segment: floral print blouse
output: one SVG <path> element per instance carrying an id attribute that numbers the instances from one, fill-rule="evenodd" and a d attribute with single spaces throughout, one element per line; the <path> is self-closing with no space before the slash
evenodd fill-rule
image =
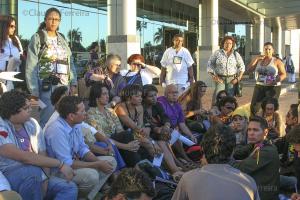
<path id="1" fill-rule="evenodd" d="M 119 119 L 112 109 L 105 108 L 103 113 L 99 111 L 98 107 L 92 107 L 88 109 L 87 116 L 88 114 L 86 122 L 98 130 L 99 133 L 104 134 L 109 137 L 113 134 L 116 133 L 118 133 L 124 130 Z"/>
<path id="2" fill-rule="evenodd" d="M 207 68 L 207 72 L 210 73 L 217 75 L 227 76 L 231 76 L 245 71 L 245 66 L 242 58 L 239 53 L 235 51 L 228 56 L 226 54 L 224 50 L 220 49 L 213 53 L 208 62 Z"/>

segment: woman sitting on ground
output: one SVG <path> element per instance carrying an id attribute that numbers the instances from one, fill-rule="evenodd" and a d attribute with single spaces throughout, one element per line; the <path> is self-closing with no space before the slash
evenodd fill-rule
<path id="1" fill-rule="evenodd" d="M 172 174 L 181 172 L 181 169 L 176 165 L 175 161 L 176 159 L 169 144 L 169 140 L 171 139 L 171 133 L 172 131 L 170 127 L 170 121 L 160 104 L 157 101 L 157 97 L 158 89 L 153 85 L 144 85 L 143 88 L 143 99 L 144 117 L 144 121 L 150 125 L 151 129 L 150 135 L 157 143 L 162 150 L 164 154 L 164 160 L 168 168 Z"/>
<path id="2" fill-rule="evenodd" d="M 218 106 L 220 102 L 223 97 L 228 96 L 228 92 L 226 90 L 222 90 L 218 92 L 216 96 L 216 100 L 212 100 L 216 102 L 215 103 L 212 107 L 209 112 L 213 115 L 216 116 L 214 115 L 218 115 L 220 114 L 220 110 L 219 110 Z"/>
<path id="3" fill-rule="evenodd" d="M 137 152 L 140 146 L 138 141 L 133 138 L 131 134 L 125 131 L 124 130 L 119 119 L 113 110 L 106 108 L 106 105 L 108 105 L 109 96 L 109 92 L 107 86 L 100 83 L 95 83 L 91 88 L 89 100 L 89 105 L 90 107 L 87 113 L 87 122 L 91 125 L 100 133 L 94 137 L 97 139 L 102 135 L 104 135 L 112 140 L 112 141 L 118 148 L 122 156 L 127 159 L 125 161 L 128 167 L 132 167 L 141 160 Z M 124 163 L 122 157 L 118 158 L 120 162 L 120 167 L 124 165 L 121 164 Z"/>
<path id="4" fill-rule="evenodd" d="M 178 102 L 180 103 L 185 114 L 186 122 L 187 125 L 190 130 L 200 133 L 202 133 L 206 132 L 210 125 L 207 119 L 207 116 L 208 112 L 203 108 L 202 101 L 202 97 L 204 96 L 207 87 L 205 83 L 201 81 L 197 81 L 192 84 L 191 87 L 178 98 Z"/>
<path id="5" fill-rule="evenodd" d="M 121 91 L 121 98 L 122 102 L 116 105 L 115 111 L 119 118 L 122 124 L 124 129 L 131 132 L 135 139 L 139 141 L 142 148 L 140 152 L 142 155 L 142 157 L 152 159 L 154 155 L 161 153 L 159 146 L 150 138 L 150 133 L 151 129 L 150 126 L 144 126 L 143 114 L 142 97 L 142 87 L 139 85 L 128 85 Z M 146 151 L 142 151 L 145 149 Z"/>
<path id="6" fill-rule="evenodd" d="M 235 98 L 230 96 L 226 96 L 221 99 L 219 104 L 218 107 L 220 111 L 220 114 L 215 116 L 211 116 L 210 119 L 212 123 L 212 124 L 219 123 L 223 123 L 227 125 L 228 125 L 232 122 L 232 118 L 231 117 L 232 113 L 238 106 L 237 102 Z"/>
<path id="7" fill-rule="evenodd" d="M 273 139 L 275 139 L 281 136 L 284 136 L 282 135 L 284 132 L 282 126 L 283 124 L 282 119 L 279 113 L 277 112 L 279 108 L 279 104 L 277 99 L 275 98 L 265 98 L 262 103 L 261 106 L 261 110 L 256 114 L 266 119 L 268 123 L 268 130 L 269 128 L 268 138 Z"/>

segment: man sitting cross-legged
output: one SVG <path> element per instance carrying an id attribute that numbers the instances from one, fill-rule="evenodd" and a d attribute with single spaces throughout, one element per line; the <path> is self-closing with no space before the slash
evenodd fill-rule
<path id="1" fill-rule="evenodd" d="M 57 110 L 60 116 L 46 127 L 45 134 L 47 149 L 49 156 L 56 158 L 70 166 L 75 170 L 75 176 L 73 180 L 78 186 L 80 197 L 86 197 L 89 199 L 93 199 L 97 193 L 115 169 L 116 167 L 116 162 L 114 158 L 110 156 L 103 156 L 97 157 L 92 153 L 84 142 L 81 123 L 85 119 L 86 115 L 84 103 L 79 97 L 73 96 L 65 96 L 60 100 Z"/>

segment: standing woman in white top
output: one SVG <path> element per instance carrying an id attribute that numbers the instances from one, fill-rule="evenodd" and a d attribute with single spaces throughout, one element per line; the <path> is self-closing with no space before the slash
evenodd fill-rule
<path id="1" fill-rule="evenodd" d="M 4 16 L 0 18 L 0 54 L 0 71 L 18 71 L 21 63 L 20 56 L 23 52 L 23 50 L 20 42 L 17 36 L 16 35 L 16 22 L 14 18 L 10 16 Z M 12 81 L 8 81 L 2 80 L 1 81 L 6 87 L 6 89 L 3 89 L 8 91 L 14 88 Z"/>
<path id="2" fill-rule="evenodd" d="M 152 84 L 153 78 L 159 77 L 161 72 L 160 69 L 154 66 L 148 65 L 145 64 L 145 60 L 143 56 L 139 54 L 132 54 L 127 60 L 127 64 L 131 65 L 129 70 L 121 70 L 120 72 L 122 76 L 126 79 L 127 85 L 136 84 L 140 85 L 141 86 L 149 84 Z"/>
<path id="3" fill-rule="evenodd" d="M 264 55 L 258 55 L 252 60 L 248 66 L 248 71 L 250 72 L 255 70 L 256 85 L 255 86 L 251 102 L 251 115 L 255 115 L 258 111 L 262 102 L 265 97 L 274 97 L 278 99 L 280 95 L 281 89 L 281 83 L 286 77 L 286 73 L 283 62 L 279 59 L 273 56 L 274 54 L 274 45 L 270 42 L 266 42 L 264 45 Z"/>

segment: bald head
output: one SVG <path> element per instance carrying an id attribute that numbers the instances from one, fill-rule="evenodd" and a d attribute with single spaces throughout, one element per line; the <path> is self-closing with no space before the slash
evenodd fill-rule
<path id="1" fill-rule="evenodd" d="M 169 84 L 171 85 L 167 85 L 165 89 L 165 96 L 168 100 L 170 103 L 174 103 L 177 102 L 178 96 L 178 91 L 177 87 L 173 84 Z"/>

